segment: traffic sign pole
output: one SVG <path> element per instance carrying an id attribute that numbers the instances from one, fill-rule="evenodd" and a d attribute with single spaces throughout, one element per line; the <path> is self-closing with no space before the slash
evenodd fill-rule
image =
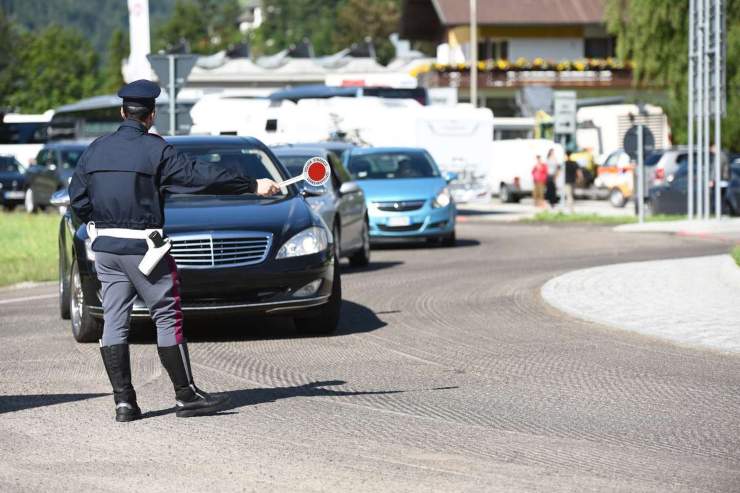
<path id="1" fill-rule="evenodd" d="M 176 97 L 175 78 L 175 56 L 170 54 L 168 57 L 169 81 L 168 93 L 169 95 L 169 123 L 170 121 L 169 131 L 170 135 L 176 135 Z"/>
<path id="2" fill-rule="evenodd" d="M 638 166 L 638 185 L 637 189 L 638 199 L 638 217 L 639 223 L 644 223 L 644 127 L 641 122 L 638 126 L 638 134 L 637 132 L 638 140 L 637 146 Z"/>

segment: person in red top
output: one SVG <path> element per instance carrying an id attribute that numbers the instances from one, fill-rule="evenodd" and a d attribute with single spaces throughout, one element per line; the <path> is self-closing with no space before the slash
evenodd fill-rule
<path id="1" fill-rule="evenodd" d="M 548 167 L 542 160 L 540 155 L 536 155 L 536 163 L 532 170 L 533 182 L 534 183 L 533 190 L 533 196 L 536 207 L 540 208 L 544 207 L 544 201 L 545 191 L 548 175 Z"/>

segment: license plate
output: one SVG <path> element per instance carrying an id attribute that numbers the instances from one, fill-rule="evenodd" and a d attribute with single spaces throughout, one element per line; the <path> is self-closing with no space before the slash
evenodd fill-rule
<path id="1" fill-rule="evenodd" d="M 411 224 L 411 218 L 407 216 L 397 216 L 395 217 L 389 217 L 387 221 L 387 225 L 391 227 L 408 226 Z"/>
<path id="2" fill-rule="evenodd" d="M 4 192 L 4 198 L 7 199 L 23 199 L 24 197 L 24 192 L 22 191 L 8 191 Z"/>

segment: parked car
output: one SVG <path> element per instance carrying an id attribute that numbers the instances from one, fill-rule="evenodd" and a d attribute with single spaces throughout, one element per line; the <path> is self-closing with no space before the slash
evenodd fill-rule
<path id="1" fill-rule="evenodd" d="M 324 222 L 310 207 L 295 185 L 286 188 L 287 193 L 266 198 L 251 194 L 232 196 L 195 195 L 171 195 L 166 198 L 164 231 L 172 243 L 171 253 L 176 260 L 181 278 L 182 311 L 186 317 L 212 317 L 225 314 L 283 315 L 292 317 L 298 331 L 310 333 L 330 333 L 337 327 L 341 302 L 341 280 L 337 269 L 332 236 Z M 62 218 L 59 231 L 59 299 L 62 318 L 71 318 L 72 334 L 78 342 L 90 342 L 100 338 L 103 312 L 100 296 L 100 286 L 95 273 L 94 252 L 84 226 L 69 210 Z M 269 178 L 279 181 L 289 178 L 288 172 L 266 146 L 255 139 L 227 136 L 199 137 L 166 137 L 177 149 L 212 164 L 237 169 L 255 178 Z M 137 298 L 132 313 L 133 318 L 149 317 L 147 307 Z M 55 196 L 55 205 L 63 205 L 66 192 L 62 191 Z"/>
<path id="2" fill-rule="evenodd" d="M 448 186 L 448 181 L 443 177 L 431 155 L 423 148 L 377 147 L 373 148 L 356 148 L 346 151 L 344 158 L 347 169 L 363 190 L 368 204 L 370 231 L 370 239 L 374 242 L 410 239 L 426 239 L 430 241 L 440 241 L 445 245 L 454 245 L 456 240 L 455 226 L 456 222 L 456 207 Z"/>
<path id="3" fill-rule="evenodd" d="M 668 176 L 665 182 L 650 189 L 647 196 L 647 203 L 649 211 L 653 214 L 686 214 L 688 207 L 688 157 L 685 156 L 675 173 Z M 735 215 L 740 211 L 740 168 L 734 166 L 730 168 L 723 166 L 722 179 L 720 183 L 723 213 L 729 213 Z M 714 181 L 713 178 L 710 182 L 710 210 L 712 214 L 715 209 L 714 192 Z M 696 164 L 694 164 L 694 183 L 697 184 L 696 173 Z M 710 166 L 710 176 L 714 177 L 714 166 Z"/>
<path id="4" fill-rule="evenodd" d="M 335 153 L 321 147 L 286 146 L 271 148 L 292 176 L 300 175 L 307 160 L 313 157 L 323 157 L 331 166 L 331 180 L 325 187 L 325 194 L 305 183 L 298 186 L 307 194 L 306 200 L 314 211 L 320 214 L 333 233 L 335 240 L 337 258 L 348 257 L 352 266 L 366 266 L 370 259 L 370 244 L 367 208 L 363 191 L 351 177 Z"/>
<path id="5" fill-rule="evenodd" d="M 25 194 L 24 191 L 26 179 L 24 175 L 23 168 L 14 156 L 0 156 L 0 203 L 5 210 L 12 210 L 18 205 L 23 203 Z"/>
<path id="6" fill-rule="evenodd" d="M 26 171 L 27 180 L 24 201 L 24 207 L 28 213 L 34 213 L 51 205 L 51 196 L 57 191 L 67 187 L 76 167 L 77 162 L 89 143 L 81 141 L 60 141 L 46 144 L 38 154 L 35 163 Z"/>

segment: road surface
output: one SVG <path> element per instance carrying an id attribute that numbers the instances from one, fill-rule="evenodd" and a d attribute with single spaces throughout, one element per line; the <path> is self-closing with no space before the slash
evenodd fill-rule
<path id="1" fill-rule="evenodd" d="M 145 419 L 125 425 L 113 422 L 113 404 L 97 345 L 74 343 L 67 323 L 58 319 L 54 285 L 0 291 L 0 490 L 5 491 L 314 491 L 667 491 L 737 491 L 740 487 L 740 358 L 695 350 L 577 320 L 546 306 L 539 290 L 548 279 L 573 269 L 619 262 L 724 253 L 729 247 L 718 241 L 653 234 L 629 236 L 593 226 L 550 226 L 478 222 L 474 216 L 459 226 L 460 245 L 454 248 L 393 248 L 374 251 L 371 267 L 361 270 L 343 269 L 344 303 L 340 333 L 331 337 L 297 337 L 288 321 L 230 320 L 186 324 L 197 384 L 206 390 L 230 392 L 234 406 L 220 415 L 182 420 L 174 417 L 171 385 L 159 363 L 151 335 L 138 336 L 131 349 L 134 380 Z"/>

